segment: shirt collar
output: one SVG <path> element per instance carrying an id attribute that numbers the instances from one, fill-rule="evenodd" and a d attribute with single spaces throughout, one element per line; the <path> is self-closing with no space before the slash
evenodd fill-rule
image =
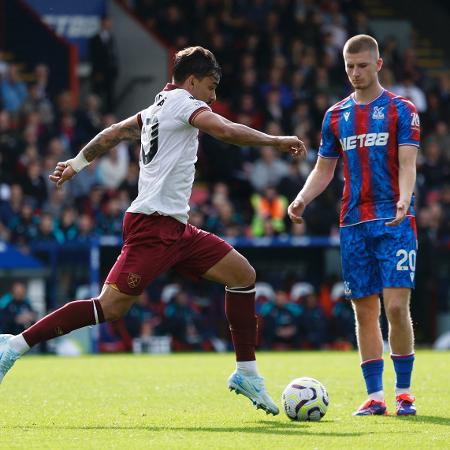
<path id="1" fill-rule="evenodd" d="M 176 85 L 172 83 L 167 83 L 164 89 L 162 90 L 167 91 L 169 91 L 177 89 L 179 89 L 179 86 Z"/>

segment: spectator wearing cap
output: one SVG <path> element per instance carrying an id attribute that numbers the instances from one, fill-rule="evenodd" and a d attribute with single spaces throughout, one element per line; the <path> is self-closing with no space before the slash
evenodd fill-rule
<path id="1" fill-rule="evenodd" d="M 291 288 L 289 296 L 294 303 L 301 304 L 306 296 L 311 294 L 314 293 L 314 287 L 311 283 L 303 281 L 299 281 L 299 282 L 294 283 Z"/>

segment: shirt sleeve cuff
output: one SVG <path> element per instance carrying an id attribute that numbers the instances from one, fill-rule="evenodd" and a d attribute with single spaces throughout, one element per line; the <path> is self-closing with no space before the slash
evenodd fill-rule
<path id="1" fill-rule="evenodd" d="M 339 155 L 337 156 L 325 156 L 319 153 L 318 156 L 323 158 L 326 159 L 339 159 L 340 156 Z"/>
<path id="2" fill-rule="evenodd" d="M 399 145 L 397 146 L 414 146 L 419 148 L 420 146 L 420 144 L 416 142 L 402 142 L 397 144 Z"/>
<path id="3" fill-rule="evenodd" d="M 197 109 L 190 115 L 189 120 L 189 124 L 192 125 L 192 121 L 194 120 L 197 115 L 204 111 L 210 111 L 210 108 L 203 106 Z"/>

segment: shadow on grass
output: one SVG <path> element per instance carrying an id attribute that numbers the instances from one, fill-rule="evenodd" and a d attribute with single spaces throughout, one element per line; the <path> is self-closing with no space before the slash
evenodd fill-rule
<path id="1" fill-rule="evenodd" d="M 403 417 L 399 416 L 393 416 L 395 419 L 403 421 L 410 421 L 414 423 L 424 423 L 440 425 L 446 426 L 450 426 L 450 418 L 446 417 L 431 416 L 423 415 L 418 415 L 416 416 L 407 416 Z"/>
<path id="2" fill-rule="evenodd" d="M 47 425 L 41 426 L 37 425 L 33 426 L 4 426 L 3 429 L 19 429 L 23 431 L 46 429 L 59 430 L 144 430 L 152 432 L 200 432 L 223 433 L 242 433 L 257 434 L 280 435 L 302 435 L 338 437 L 346 437 L 361 436 L 369 433 L 357 432 L 325 432 L 318 429 L 307 429 L 311 426 L 306 423 L 283 423 L 264 421 L 260 421 L 257 426 L 220 427 L 196 426 L 189 427 L 185 426 L 156 426 L 140 424 L 134 426 L 130 425 L 99 425 L 71 426 Z"/>

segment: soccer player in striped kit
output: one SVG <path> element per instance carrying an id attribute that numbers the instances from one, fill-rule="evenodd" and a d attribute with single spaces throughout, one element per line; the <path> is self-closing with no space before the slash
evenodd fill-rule
<path id="1" fill-rule="evenodd" d="M 384 362 L 382 358 L 383 342 L 379 323 L 380 309 L 380 295 L 382 295 L 389 326 L 389 343 L 396 376 L 396 415 L 414 415 L 416 411 L 410 387 L 414 358 L 414 338 L 410 312 L 410 294 L 414 284 L 417 244 L 413 193 L 416 175 L 416 158 L 420 137 L 419 117 L 412 102 L 384 89 L 377 78 L 383 62 L 380 57 L 376 40 L 368 35 L 357 35 L 347 41 L 343 50 L 346 72 L 355 92 L 330 108 L 324 116 L 319 156 L 316 165 L 296 198 L 289 206 L 288 212 L 292 221 L 301 223 L 304 208 L 327 187 L 333 177 L 338 159 L 342 158 L 345 179 L 340 216 L 341 257 L 345 293 L 352 301 L 357 323 L 356 329 L 362 369 L 369 398 L 355 411 L 353 415 L 387 415 L 382 378 Z"/>
<path id="2" fill-rule="evenodd" d="M 157 95 L 153 104 L 137 114 L 104 130 L 95 137 L 72 159 L 58 163 L 50 179 L 59 186 L 73 177 L 95 159 L 117 145 L 122 140 L 140 139 L 141 147 L 138 195 L 126 212 L 123 227 L 124 242 L 121 253 L 106 279 L 103 289 L 97 298 L 72 301 L 45 317 L 17 336 L 0 335 L 0 382 L 18 358 L 36 344 L 85 326 L 118 319 L 125 314 L 143 291 L 157 276 L 171 268 L 195 278 L 202 277 L 225 285 L 225 309 L 236 354 L 236 369 L 228 379 L 228 388 L 249 398 L 256 407 L 274 415 L 280 410 L 270 397 L 257 370 L 255 354 L 257 327 L 255 312 L 255 271 L 246 259 L 225 241 L 188 223 L 189 200 L 195 175 L 199 129 L 225 142 L 237 145 L 274 146 L 279 150 L 301 156 L 307 153 L 303 143 L 297 136 L 272 136 L 230 121 L 213 112 L 209 106 L 216 100 L 216 91 L 221 75 L 221 69 L 213 54 L 205 48 L 197 46 L 184 49 L 176 54 L 173 71 L 173 80 Z"/>

